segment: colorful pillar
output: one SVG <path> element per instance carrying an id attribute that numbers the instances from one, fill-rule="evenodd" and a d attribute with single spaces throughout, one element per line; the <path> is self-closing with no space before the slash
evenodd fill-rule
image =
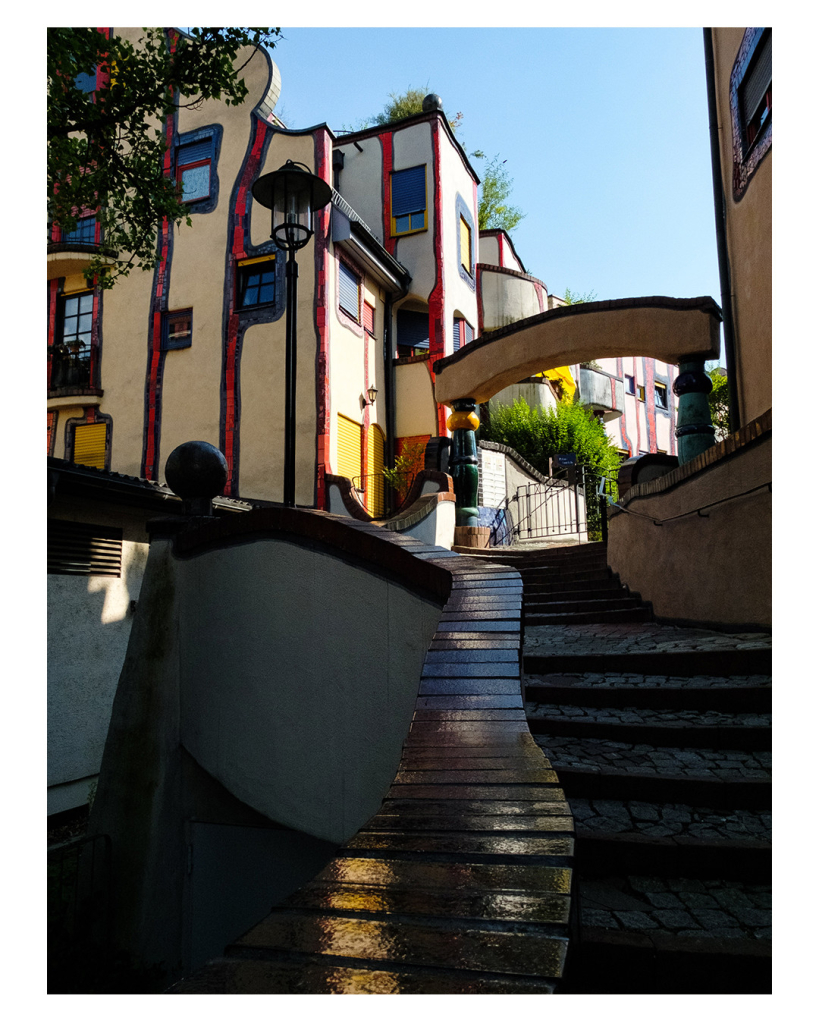
<path id="1" fill-rule="evenodd" d="M 447 426 L 452 432 L 452 453 L 450 459 L 450 468 L 456 495 L 456 527 L 469 527 L 476 528 L 478 524 L 478 510 L 477 506 L 479 478 L 475 432 L 479 425 L 475 399 L 467 398 L 453 401 L 453 411 L 447 421 Z"/>
<path id="2" fill-rule="evenodd" d="M 690 359 L 679 364 L 679 374 L 673 384 L 673 392 L 680 398 L 675 436 L 678 441 L 678 456 L 680 465 L 690 461 L 707 449 L 715 444 L 714 428 L 711 422 L 710 408 L 707 397 L 713 387 L 710 378 L 704 369 L 704 359 Z"/>

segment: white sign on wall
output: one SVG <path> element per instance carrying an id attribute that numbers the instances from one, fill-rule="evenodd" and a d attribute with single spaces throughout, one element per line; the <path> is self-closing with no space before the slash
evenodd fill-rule
<path id="1" fill-rule="evenodd" d="M 481 489 L 480 504 L 485 507 L 496 508 L 502 504 L 506 496 L 505 457 L 503 453 L 480 448 L 481 466 Z"/>

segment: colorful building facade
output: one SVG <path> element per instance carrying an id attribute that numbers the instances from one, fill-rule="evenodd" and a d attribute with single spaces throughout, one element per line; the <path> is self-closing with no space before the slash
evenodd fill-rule
<path id="1" fill-rule="evenodd" d="M 305 506 L 328 507 L 327 476 L 351 477 L 364 507 L 378 515 L 383 494 L 381 471 L 395 455 L 434 436 L 446 436 L 447 409 L 434 403 L 432 363 L 491 330 L 561 304 L 539 280 L 529 275 L 504 231 L 478 231 L 478 178 L 434 96 L 422 114 L 336 138 L 325 124 L 296 132 L 285 128 L 273 112 L 281 86 L 278 71 L 266 52 L 255 51 L 243 73 L 250 92 L 244 105 L 230 108 L 215 100 L 179 110 L 163 124 L 169 145 L 164 168 L 182 187 L 193 226 L 160 225 L 154 272 L 133 272 L 110 290 L 88 287 L 83 274 L 91 252 L 105 247 L 91 210 L 70 236 L 51 226 L 48 261 L 48 453 L 53 457 L 161 482 L 166 458 L 179 443 L 197 438 L 222 449 L 228 463 L 227 496 L 276 501 L 282 498 L 284 420 L 285 258 L 270 237 L 269 213 L 250 195 L 254 180 L 294 159 L 333 186 L 333 201 L 315 215 L 315 235 L 299 254 L 296 501 Z M 625 417 L 616 401 L 604 416 L 623 454 L 662 450 L 673 454 L 673 410 L 664 416 L 660 396 L 670 394 L 670 371 L 648 360 L 618 361 L 601 372 L 626 384 Z M 544 400 L 562 392 L 554 373 Z M 583 368 L 573 367 L 566 377 L 577 381 Z M 136 29 L 114 31 L 136 41 Z M 104 88 L 100 72 L 89 88 Z"/>

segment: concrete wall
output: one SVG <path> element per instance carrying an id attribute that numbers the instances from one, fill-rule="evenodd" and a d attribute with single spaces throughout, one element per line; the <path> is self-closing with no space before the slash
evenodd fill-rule
<path id="1" fill-rule="evenodd" d="M 181 559 L 173 554 L 169 538 L 157 535 L 151 543 L 142 592 L 114 704 L 90 829 L 112 836 L 116 914 L 114 943 L 145 963 L 163 963 L 171 980 L 236 935 L 236 911 L 259 918 L 270 905 L 304 883 L 377 808 L 394 776 L 411 719 L 426 650 L 438 624 L 444 593 L 436 571 L 388 542 L 323 518 L 273 509 L 240 517 L 242 524 L 213 523 L 213 540 L 232 534 L 239 542 L 233 547 L 194 549 Z M 223 871 L 240 871 L 245 884 L 238 902 L 235 876 L 226 883 L 226 894 L 208 901 L 207 887 Z M 284 520 L 300 542 L 270 536 L 268 523 Z M 249 836 L 254 828 L 285 830 L 277 835 Z M 396 574 L 386 578 L 375 566 L 387 562 Z M 268 532 L 251 541 L 248 527 Z"/>
<path id="2" fill-rule="evenodd" d="M 725 441 L 698 458 L 711 463 L 688 476 L 690 463 L 657 480 L 636 486 L 624 496 L 621 504 L 640 516 L 617 511 L 609 519 L 608 556 L 610 566 L 633 591 L 652 603 L 654 612 L 660 618 L 686 623 L 731 628 L 771 628 L 771 492 L 765 485 L 771 482 L 771 434 L 766 439 L 756 441 L 725 455 Z M 696 510 L 720 502 L 698 514 Z M 665 520 L 657 526 L 652 520 Z"/>
<path id="3" fill-rule="evenodd" d="M 47 575 L 48 733 L 48 815 L 85 804 L 100 767 L 115 692 L 129 639 L 133 616 L 130 602 L 138 600 L 148 548 L 143 516 L 126 512 L 115 515 L 103 507 L 78 500 L 61 499 L 59 506 L 48 511 L 51 518 L 123 528 L 121 577 Z"/>
<path id="4" fill-rule="evenodd" d="M 534 281 L 527 276 L 485 269 L 481 272 L 481 296 L 484 330 L 488 331 L 537 314 L 542 311 Z"/>
<path id="5" fill-rule="evenodd" d="M 350 565 L 335 556 L 282 540 L 266 539 L 174 563 L 180 633 L 182 742 L 199 763 L 239 799 L 275 820 L 318 837 L 340 842 L 352 835 L 377 808 L 393 777 L 412 714 L 424 655 L 439 618 L 440 608 L 395 584 Z"/>

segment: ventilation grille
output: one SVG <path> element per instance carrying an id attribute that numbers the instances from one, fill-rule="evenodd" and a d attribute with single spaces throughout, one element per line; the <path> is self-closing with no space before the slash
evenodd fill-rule
<path id="1" fill-rule="evenodd" d="M 54 519 L 48 519 L 47 570 L 49 574 L 72 575 L 87 575 L 120 577 L 122 556 L 122 529 Z"/>

